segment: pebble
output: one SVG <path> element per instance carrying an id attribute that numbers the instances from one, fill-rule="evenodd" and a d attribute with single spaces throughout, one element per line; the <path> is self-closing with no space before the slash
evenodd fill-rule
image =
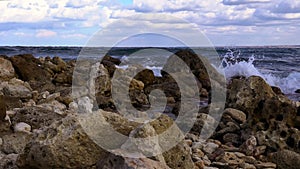
<path id="1" fill-rule="evenodd" d="M 208 143 L 203 146 L 203 151 L 206 153 L 211 154 L 220 146 L 218 144 L 212 143 L 210 142 Z"/>
<path id="2" fill-rule="evenodd" d="M 276 164 L 270 162 L 266 162 L 264 163 L 260 163 L 254 164 L 258 169 L 267 168 L 276 168 Z"/>
<path id="3" fill-rule="evenodd" d="M 238 121 L 242 123 L 246 122 L 246 114 L 243 112 L 239 110 L 231 108 L 227 108 L 226 110 L 225 108 L 224 114 L 226 114 L 230 115 L 233 119 Z"/>
<path id="4" fill-rule="evenodd" d="M 243 158 L 245 162 L 252 164 L 253 164 L 258 161 L 252 156 L 243 156 L 245 157 L 241 157 Z"/>
<path id="5" fill-rule="evenodd" d="M 255 165 L 247 163 L 244 163 L 241 167 L 244 169 L 256 169 Z"/>
<path id="6" fill-rule="evenodd" d="M 3 143 L 3 139 L 1 138 L 0 138 L 0 145 L 1 147 Z"/>
<path id="7" fill-rule="evenodd" d="M 22 122 L 18 123 L 14 126 L 14 131 L 17 132 L 21 132 L 30 133 L 31 129 L 31 126 L 29 124 Z"/>

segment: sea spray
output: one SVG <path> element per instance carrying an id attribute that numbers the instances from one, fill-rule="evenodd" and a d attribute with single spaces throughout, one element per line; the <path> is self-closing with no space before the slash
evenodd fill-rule
<path id="1" fill-rule="evenodd" d="M 217 69 L 224 72 L 227 80 L 231 79 L 232 77 L 239 76 L 243 76 L 247 77 L 254 76 L 259 76 L 263 78 L 269 85 L 279 87 L 286 94 L 290 94 L 294 93 L 297 89 L 300 89 L 300 72 L 292 72 L 286 77 L 280 77 L 275 75 L 271 73 L 263 73 L 257 68 L 254 66 L 255 56 L 253 55 L 248 58 L 242 58 L 240 52 L 236 52 L 229 50 L 228 51 L 225 55 L 224 55 L 221 63 L 222 63 Z"/>

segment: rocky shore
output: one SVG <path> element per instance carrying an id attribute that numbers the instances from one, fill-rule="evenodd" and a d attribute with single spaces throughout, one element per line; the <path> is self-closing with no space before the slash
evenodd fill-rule
<path id="1" fill-rule="evenodd" d="M 102 115 L 115 130 L 124 135 L 145 138 L 164 132 L 173 125 L 180 109 L 181 93 L 176 81 L 166 73 L 162 72 L 162 77 L 156 77 L 151 70 L 145 69 L 137 74 L 129 84 L 130 103 L 137 109 L 143 111 L 149 108 L 151 101 L 149 94 L 155 89 L 160 89 L 165 92 L 167 105 L 164 111 L 165 114 L 141 128 L 137 128 L 139 124 L 124 117 L 117 110 L 112 97 L 112 78 L 115 71 L 123 71 L 116 66 L 120 64 L 119 60 L 106 55 L 100 63 L 94 65 L 89 62 L 64 61 L 59 57 L 36 58 L 29 54 L 10 57 L 0 55 L 0 169 L 51 169 L 55 168 L 116 169 L 136 168 L 155 169 L 210 169 L 223 168 L 234 169 L 238 168 L 253 169 L 269 169 L 273 168 L 286 169 L 295 169 L 300 167 L 300 103 L 290 100 L 276 87 L 270 86 L 260 77 L 252 76 L 248 78 L 240 77 L 234 77 L 226 83 L 226 102 L 222 117 L 216 129 L 207 141 L 199 138 L 201 130 L 205 124 L 214 124 L 217 120 L 209 115 L 209 109 L 214 107 L 211 102 L 211 93 L 212 85 L 223 83 L 218 80 L 220 75 L 203 60 L 196 60 L 194 54 L 189 51 L 181 51 L 176 53 L 191 69 L 197 80 L 198 92 L 199 96 L 205 103 L 200 104 L 200 109 L 193 127 L 176 146 L 163 153 L 152 157 L 138 158 L 123 157 L 109 152 L 97 145 L 86 133 L 77 117 L 79 113 L 92 113 L 96 112 Z M 83 91 L 81 87 L 87 90 L 92 83 L 95 91 L 93 96 L 86 95 L 87 100 L 78 100 L 77 98 L 86 94 L 76 92 Z M 93 82 L 88 81 L 89 77 L 84 76 L 84 72 L 88 71 L 96 65 L 97 75 Z M 85 65 L 86 70 L 75 68 L 76 64 Z M 117 81 L 127 81 L 129 77 L 120 77 Z M 212 82 L 208 76 L 214 76 L 216 81 Z M 93 97 L 98 102 L 90 102 L 89 98 Z M 74 72 L 83 76 L 73 76 Z M 187 87 L 186 91 L 195 92 Z M 143 69 L 137 65 L 134 69 Z M 72 86 L 76 85 L 72 94 Z M 84 102 L 83 107 L 78 102 Z M 75 80 L 74 77 L 83 77 Z M 145 146 L 139 148 L 145 150 Z M 166 144 L 161 141 L 160 145 Z M 168 60 L 172 62 L 172 57 Z"/>

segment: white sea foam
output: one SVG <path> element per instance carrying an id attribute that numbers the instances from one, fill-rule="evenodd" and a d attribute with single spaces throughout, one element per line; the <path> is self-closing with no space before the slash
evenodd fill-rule
<path id="1" fill-rule="evenodd" d="M 263 73 L 258 69 L 257 69 L 253 63 L 256 57 L 252 56 L 247 60 L 239 61 L 237 60 L 241 57 L 237 56 L 233 56 L 233 54 L 231 51 L 225 55 L 222 61 L 222 66 L 221 64 L 218 68 L 219 70 L 224 71 L 227 80 L 235 76 L 243 76 L 248 77 L 253 75 L 262 77 L 269 85 L 279 87 L 284 93 L 289 94 L 293 93 L 298 89 L 300 89 L 300 72 L 292 72 L 286 77 L 282 78 L 270 73 Z"/>

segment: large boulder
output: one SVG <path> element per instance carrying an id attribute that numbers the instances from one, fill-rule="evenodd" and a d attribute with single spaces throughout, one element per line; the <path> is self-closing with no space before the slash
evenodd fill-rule
<path id="1" fill-rule="evenodd" d="M 17 55 L 10 58 L 11 62 L 14 67 L 17 74 L 22 80 L 27 81 L 32 81 L 30 80 L 37 81 L 49 81 L 50 79 L 50 75 L 44 68 L 43 70 L 43 65 L 41 61 L 33 56 L 34 55 L 26 54 L 24 55 Z"/>
<path id="2" fill-rule="evenodd" d="M 51 82 L 51 73 L 46 69 L 44 65 L 40 60 L 29 54 L 24 54 L 26 55 L 17 55 L 10 58 L 10 59 L 18 77 L 22 80 L 28 82 L 33 90 L 44 91 L 50 89 L 48 88 L 53 88 L 53 84 Z"/>
<path id="3" fill-rule="evenodd" d="M 18 79 L 14 78 L 10 80 L 11 81 L 1 83 L 0 85 L 0 89 L 5 96 L 16 98 L 24 99 L 28 99 L 32 98 L 32 90 L 29 84 Z"/>
<path id="4" fill-rule="evenodd" d="M 202 56 L 198 56 L 194 51 L 186 49 L 187 50 L 181 50 L 177 52 L 173 55 L 169 57 L 166 64 L 164 65 L 163 70 L 173 70 L 178 72 L 182 72 L 182 67 L 177 65 L 181 65 L 178 61 L 177 57 L 184 61 L 185 63 L 189 68 L 202 85 L 202 87 L 208 90 L 208 92 L 211 88 L 212 79 L 217 82 L 219 82 L 223 83 L 224 79 L 221 74 L 218 73 L 215 68 L 213 68 L 211 64 L 208 60 L 208 59 Z M 165 76 L 167 75 L 166 72 L 162 71 L 162 75 Z"/>
<path id="5" fill-rule="evenodd" d="M 277 168 L 280 169 L 298 169 L 300 165 L 300 154 L 297 153 L 292 151 L 286 150 L 281 150 L 277 152 L 270 155 L 270 160 L 277 164 Z"/>
<path id="6" fill-rule="evenodd" d="M 108 153 L 100 148 L 84 131 L 75 115 L 71 115 L 61 120 L 55 122 L 49 126 L 42 129 L 42 131 L 36 134 L 31 142 L 27 144 L 23 154 L 20 155 L 17 162 L 20 168 L 41 168 L 45 169 L 60 168 L 68 169 L 74 168 L 75 165 L 78 168 L 95 168 L 96 163 L 101 159 L 105 158 Z"/>
<path id="7" fill-rule="evenodd" d="M 229 82 L 227 96 L 227 107 L 238 109 L 243 111 L 247 116 L 247 120 L 243 126 L 244 130 L 251 130 L 255 135 L 259 145 L 267 145 L 267 152 L 276 150 L 279 148 L 288 148 L 298 152 L 300 151 L 298 144 L 300 140 L 299 135 L 299 114 L 297 114 L 297 108 L 295 104 L 283 95 L 276 95 L 271 88 L 261 77 L 256 76 L 252 76 L 248 78 L 234 78 Z"/>
<path id="8" fill-rule="evenodd" d="M 11 62 L 8 59 L 4 57 L 0 57 L 0 80 L 7 80 L 13 78 L 15 75 L 15 71 L 13 67 Z"/>
<path id="9" fill-rule="evenodd" d="M 60 120 L 63 116 L 56 113 L 46 108 L 40 107 L 26 107 L 19 109 L 15 110 L 15 114 L 14 115 L 11 119 L 13 125 L 14 125 L 20 122 L 24 122 L 28 124 L 33 128 L 31 129 L 38 129 L 42 127 L 47 126 L 51 124 L 55 121 Z"/>

